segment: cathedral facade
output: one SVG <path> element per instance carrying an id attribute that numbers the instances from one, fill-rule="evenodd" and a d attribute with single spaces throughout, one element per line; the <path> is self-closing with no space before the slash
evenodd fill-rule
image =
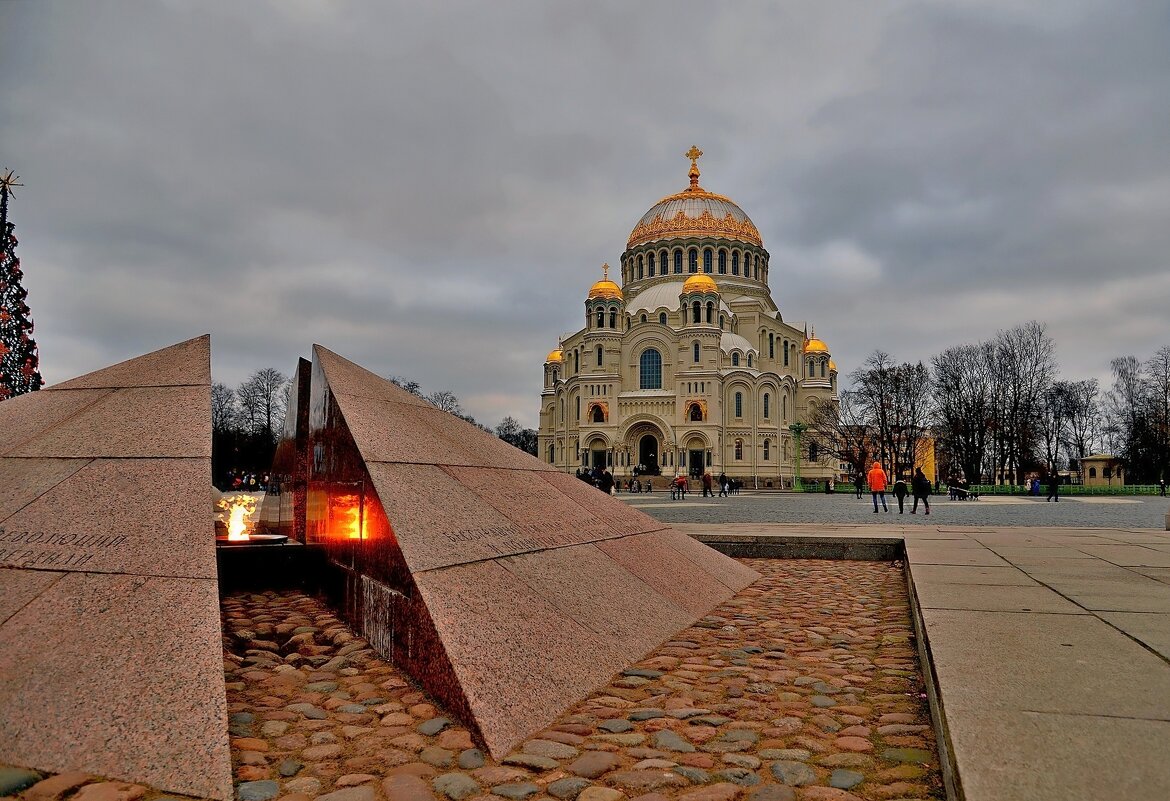
<path id="1" fill-rule="evenodd" d="M 568 472 L 606 467 L 617 477 L 725 474 L 761 488 L 791 486 L 795 477 L 825 480 L 836 473 L 836 464 L 800 438 L 815 405 L 836 401 L 837 371 L 827 345 L 801 322 L 785 321 L 769 291 L 769 254 L 753 221 L 731 200 L 699 186 L 698 148 L 691 148 L 690 186 L 657 202 L 635 225 L 620 260 L 620 286 L 605 273 L 588 291 L 583 329 L 565 336 L 545 360 L 539 431 L 539 457 Z"/>

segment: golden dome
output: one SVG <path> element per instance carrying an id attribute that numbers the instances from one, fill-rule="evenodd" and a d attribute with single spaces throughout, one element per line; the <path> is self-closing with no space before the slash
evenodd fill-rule
<path id="1" fill-rule="evenodd" d="M 683 294 L 692 293 L 718 293 L 718 287 L 716 283 L 710 276 L 701 273 L 692 275 L 684 282 L 682 290 Z"/>
<path id="2" fill-rule="evenodd" d="M 550 363 L 554 362 L 558 363 L 563 361 L 563 353 L 562 349 L 558 348 L 549 353 L 546 359 L 546 363 Z"/>
<path id="3" fill-rule="evenodd" d="M 823 353 L 827 354 L 830 352 L 826 343 L 815 336 L 815 330 L 814 328 L 811 338 L 807 339 L 804 344 L 804 353 Z"/>
<path id="4" fill-rule="evenodd" d="M 835 363 L 831 358 L 828 366 L 830 371 L 836 372 L 837 371 L 837 367 Z"/>
<path id="5" fill-rule="evenodd" d="M 593 284 L 588 293 L 588 299 L 616 299 L 621 300 L 623 296 L 620 288 L 615 282 L 608 280 L 608 274 L 609 264 L 603 265 L 603 279 Z"/>
<path id="6" fill-rule="evenodd" d="M 698 185 L 699 171 L 695 160 L 703 153 L 694 146 L 684 155 L 692 161 L 689 173 L 690 186 L 680 192 L 661 199 L 641 218 L 629 237 L 627 248 L 656 240 L 689 237 L 728 237 L 762 247 L 762 239 L 758 230 L 742 209 L 729 198 L 705 190 Z"/>

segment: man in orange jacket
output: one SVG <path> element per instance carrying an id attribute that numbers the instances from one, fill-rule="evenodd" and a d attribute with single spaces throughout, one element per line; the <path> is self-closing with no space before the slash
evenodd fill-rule
<path id="1" fill-rule="evenodd" d="M 867 482 L 871 491 L 874 508 L 874 513 L 878 513 L 878 507 L 879 497 L 884 511 L 889 512 L 885 497 L 885 493 L 887 486 L 887 476 L 881 465 L 880 461 L 875 461 L 867 474 Z"/>

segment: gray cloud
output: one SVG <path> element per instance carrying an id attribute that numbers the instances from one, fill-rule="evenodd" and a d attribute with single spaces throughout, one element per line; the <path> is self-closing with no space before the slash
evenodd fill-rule
<path id="1" fill-rule="evenodd" d="M 812 321 L 846 373 L 878 344 L 909 360 L 1035 317 L 1050 323 L 1067 376 L 1101 375 L 1121 352 L 1145 356 L 1167 341 L 1170 186 L 1170 16 L 1166 3 L 1071 2 L 1034 11 L 1017 3 L 746 4 L 731 9 L 690 2 L 653 4 L 111 3 L 16 0 L 0 7 L 0 164 L 17 169 L 27 184 L 13 205 L 46 377 L 52 382 L 205 331 L 213 332 L 215 378 L 234 384 L 261 365 L 286 370 L 317 340 L 381 373 L 411 376 L 430 389 L 450 388 L 485 423 L 512 414 L 534 425 L 542 359 L 561 333 L 581 325 L 583 296 L 604 262 L 616 263 L 634 221 L 659 197 L 685 186 L 685 148 L 701 145 L 704 186 L 733 196 L 756 221 L 773 256 L 773 292 L 787 319 Z"/>

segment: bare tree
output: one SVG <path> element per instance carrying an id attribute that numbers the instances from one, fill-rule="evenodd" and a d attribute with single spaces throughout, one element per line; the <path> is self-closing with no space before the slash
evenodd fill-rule
<path id="1" fill-rule="evenodd" d="M 865 414 L 867 406 L 857 391 L 845 391 L 840 394 L 839 402 L 818 404 L 812 407 L 807 422 L 809 427 L 804 436 L 806 441 L 816 444 L 819 451 L 839 461 L 847 463 L 856 480 L 863 476 L 872 456 L 873 428 L 867 420 Z"/>
<path id="2" fill-rule="evenodd" d="M 531 429 L 523 428 L 517 419 L 507 415 L 497 427 L 494 433 L 502 440 L 530 454 L 536 455 L 537 449 L 537 432 Z"/>
<path id="3" fill-rule="evenodd" d="M 1066 451 L 1071 461 L 1075 459 L 1078 473 L 1082 472 L 1081 459 L 1090 454 L 1099 435 L 1100 411 L 1098 398 L 1099 392 L 1097 379 L 1068 382 L 1066 399 L 1067 429 Z"/>
<path id="4" fill-rule="evenodd" d="M 446 390 L 440 390 L 424 396 L 429 402 L 437 408 L 455 415 L 462 417 L 464 413 L 457 397 L 453 392 Z"/>
<path id="5" fill-rule="evenodd" d="M 1035 459 L 1035 446 L 1039 439 L 1038 434 L 1041 396 L 1054 379 L 1056 371 L 1054 342 L 1047 334 L 1044 325 L 1035 320 L 999 333 L 995 338 L 995 381 L 997 405 L 997 477 L 1000 482 L 1015 483 L 1023 481 L 1025 471 Z"/>
<path id="6" fill-rule="evenodd" d="M 235 394 L 232 389 L 222 382 L 213 382 L 211 393 L 211 420 L 213 432 L 220 433 L 231 431 L 236 427 L 238 411 Z"/>
<path id="7" fill-rule="evenodd" d="M 993 352 L 988 344 L 954 346 L 933 357 L 934 379 L 933 387 L 935 418 L 944 448 L 954 461 L 948 468 L 948 479 L 960 469 L 967 480 L 978 482 L 982 475 L 987 457 L 988 436 L 992 414 L 992 385 L 991 376 Z"/>
<path id="8" fill-rule="evenodd" d="M 893 476 L 914 467 L 917 461 L 919 443 L 929 427 L 931 406 L 931 379 L 929 371 L 922 362 L 896 364 L 886 352 L 877 350 L 850 377 L 856 389 L 860 415 L 870 427 L 875 437 L 880 460 L 890 467 Z"/>
<path id="9" fill-rule="evenodd" d="M 287 399 L 288 378 L 281 372 L 273 368 L 263 368 L 255 372 L 236 391 L 236 396 L 246 422 L 249 433 L 256 435 L 262 434 L 275 441 L 275 428 L 277 423 L 283 421 Z"/>

